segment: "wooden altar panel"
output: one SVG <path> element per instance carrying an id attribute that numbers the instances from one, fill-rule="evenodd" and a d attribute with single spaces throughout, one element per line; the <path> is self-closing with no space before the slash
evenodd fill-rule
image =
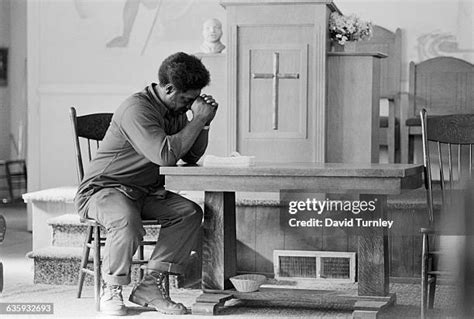
<path id="1" fill-rule="evenodd" d="M 227 12 L 228 48 L 228 73 L 229 115 L 228 119 L 229 153 L 236 150 L 245 155 L 255 155 L 259 161 L 297 162 L 325 162 L 326 90 L 326 61 L 328 38 L 328 19 L 331 12 L 339 11 L 331 0 L 262 0 L 246 1 L 220 0 Z M 277 82 L 269 74 L 278 74 Z"/>
<path id="2" fill-rule="evenodd" d="M 247 155 L 254 155 L 260 160 L 272 160 L 285 162 L 299 160 L 305 162 L 313 162 L 314 137 L 307 133 L 313 130 L 313 123 L 307 119 L 312 117 L 313 111 L 308 105 L 308 71 L 311 67 L 308 57 L 313 28 L 308 25 L 265 25 L 263 26 L 243 26 L 238 28 L 238 41 L 239 45 L 238 64 L 238 124 L 238 151 Z M 275 62 L 278 68 L 277 88 L 274 86 Z M 275 61 L 275 55 L 278 55 L 278 62 Z"/>
<path id="3" fill-rule="evenodd" d="M 307 132 L 306 127 L 307 105 L 307 81 L 306 77 L 307 63 L 307 46 L 256 46 L 244 51 L 242 70 L 248 69 L 249 81 L 243 81 L 243 90 L 242 94 L 244 98 L 248 97 L 247 101 L 243 101 L 240 124 L 242 129 L 242 133 L 245 139 L 260 138 L 306 138 Z M 284 78 L 278 79 L 278 129 L 272 129 L 272 117 L 273 107 L 272 94 L 273 89 L 272 84 L 273 80 L 265 78 L 254 78 L 251 74 L 272 74 L 273 65 L 272 60 L 275 53 L 279 54 L 279 71 L 283 74 L 297 74 L 298 79 Z"/>

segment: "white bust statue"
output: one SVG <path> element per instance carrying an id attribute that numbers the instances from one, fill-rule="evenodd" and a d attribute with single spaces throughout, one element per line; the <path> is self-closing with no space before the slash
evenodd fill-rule
<path id="1" fill-rule="evenodd" d="M 225 49 L 225 45 L 220 42 L 222 35 L 222 23 L 217 19 L 214 18 L 204 21 L 202 33 L 204 40 L 200 47 L 201 52 L 206 53 L 221 53 Z"/>

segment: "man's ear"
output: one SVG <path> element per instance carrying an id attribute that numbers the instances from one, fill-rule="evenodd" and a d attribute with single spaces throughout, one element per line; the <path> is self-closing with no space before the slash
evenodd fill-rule
<path id="1" fill-rule="evenodd" d="M 172 94 L 176 91 L 176 89 L 173 84 L 172 86 L 172 84 L 169 84 L 171 83 L 165 85 L 165 92 L 167 95 Z"/>

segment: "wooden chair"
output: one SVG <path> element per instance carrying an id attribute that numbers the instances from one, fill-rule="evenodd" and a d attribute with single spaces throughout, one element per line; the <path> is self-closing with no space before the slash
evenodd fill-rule
<path id="1" fill-rule="evenodd" d="M 27 186 L 27 174 L 26 161 L 23 159 L 16 160 L 0 160 L 0 166 L 3 167 L 3 173 L 0 177 L 5 179 L 7 187 L 0 189 L 8 191 L 8 197 L 2 199 L 2 203 L 10 203 L 22 198 L 21 197 L 22 193 L 26 192 Z"/>
<path id="2" fill-rule="evenodd" d="M 436 116 L 428 116 L 426 109 L 421 109 L 420 114 L 422 133 L 423 153 L 425 173 L 425 182 L 427 199 L 429 227 L 421 229 L 422 237 L 422 257 L 421 284 L 422 288 L 421 309 L 421 317 L 425 318 L 428 307 L 433 309 L 437 278 L 442 275 L 452 278 L 449 271 L 439 269 L 439 260 L 442 256 L 439 250 L 439 239 L 441 234 L 440 230 L 446 231 L 446 219 L 458 220 L 450 216 L 442 218 L 451 212 L 456 202 L 453 198 L 453 190 L 463 189 L 468 179 L 472 178 L 473 164 L 474 128 L 474 114 L 456 114 Z M 434 197 L 440 197 L 443 205 L 441 210 L 435 209 Z"/>
<path id="3" fill-rule="evenodd" d="M 26 192 L 27 188 L 27 170 L 23 144 L 23 124 L 20 122 L 17 142 L 12 134 L 9 135 L 13 146 L 17 154 L 16 158 L 8 160 L 0 160 L 0 166 L 2 170 L 0 174 L 0 178 L 5 180 L 6 187 L 1 187 L 0 190 L 6 190 L 8 193 L 8 197 L 2 199 L 2 203 L 9 203 L 17 200 L 21 200 L 21 194 Z"/>
<path id="4" fill-rule="evenodd" d="M 112 118 L 113 113 L 97 113 L 78 116 L 74 107 L 70 107 L 70 116 L 72 127 L 72 132 L 76 155 L 76 164 L 78 180 L 80 182 L 84 176 L 84 169 L 83 154 L 81 140 L 84 139 L 87 147 L 87 158 L 90 162 L 94 155 L 94 152 L 98 149 L 100 141 L 102 141 L 108 128 Z M 100 263 L 100 247 L 105 244 L 105 238 L 101 237 L 102 227 L 98 222 L 92 219 L 81 220 L 87 227 L 79 274 L 77 298 L 81 298 L 81 296 L 86 273 L 94 277 L 94 289 L 96 310 L 100 312 L 100 286 L 101 282 Z M 156 240 L 150 241 L 142 241 L 139 246 L 138 253 L 138 259 L 133 261 L 134 264 L 144 264 L 147 262 L 144 258 L 144 245 L 156 245 Z M 93 251 L 93 270 L 88 269 L 87 265 L 91 248 Z M 145 220 L 142 225 L 158 225 L 157 220 Z M 144 274 L 143 269 L 140 267 L 140 279 Z"/>
<path id="5" fill-rule="evenodd" d="M 380 77 L 381 81 L 380 88 L 380 100 L 384 99 L 388 100 L 388 116 L 380 116 L 380 121 L 379 144 L 382 146 L 387 146 L 389 163 L 399 162 L 399 134 L 400 102 L 401 80 L 401 29 L 398 28 L 395 32 L 386 29 L 378 25 L 374 25 L 372 38 L 367 41 L 362 41 L 356 42 L 356 52 L 380 52 L 386 54 L 387 58 L 381 59 L 381 72 Z"/>
<path id="6" fill-rule="evenodd" d="M 421 109 L 426 109 L 430 115 L 442 115 L 464 113 L 474 113 L 474 96 L 473 92 L 474 74 L 474 65 L 466 61 L 457 58 L 449 57 L 437 57 L 416 64 L 413 62 L 410 63 L 409 80 L 409 99 L 407 108 L 401 108 L 401 142 L 402 162 L 406 163 L 413 162 L 414 156 L 414 142 L 415 136 L 421 136 L 421 124 L 418 116 Z"/>

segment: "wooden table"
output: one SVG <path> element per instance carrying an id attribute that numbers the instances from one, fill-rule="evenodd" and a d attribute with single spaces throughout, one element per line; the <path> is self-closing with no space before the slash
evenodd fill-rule
<path id="1" fill-rule="evenodd" d="M 386 219 L 386 196 L 400 194 L 403 190 L 415 189 L 422 186 L 422 166 L 410 164 L 373 164 L 311 163 L 260 163 L 253 167 L 239 168 L 222 168 L 193 166 L 161 167 L 159 172 L 164 175 L 167 189 L 194 190 L 204 191 L 203 259 L 202 263 L 203 269 L 202 288 L 205 293 L 230 293 L 213 296 L 208 294 L 199 297 L 193 309 L 193 313 L 201 312 L 215 314 L 216 305 L 231 297 L 245 298 L 243 294 L 228 292 L 231 285 L 229 278 L 236 274 L 236 236 L 235 213 L 235 192 L 278 192 L 282 190 L 307 190 L 324 193 L 350 193 L 359 194 L 359 199 L 367 201 L 377 200 L 376 209 L 372 212 L 365 212 L 362 217 L 368 220 Z M 358 295 L 363 300 L 374 296 L 372 300 L 389 302 L 394 299 L 389 296 L 389 280 L 388 237 L 386 228 L 377 227 L 360 228 L 358 247 Z"/>

